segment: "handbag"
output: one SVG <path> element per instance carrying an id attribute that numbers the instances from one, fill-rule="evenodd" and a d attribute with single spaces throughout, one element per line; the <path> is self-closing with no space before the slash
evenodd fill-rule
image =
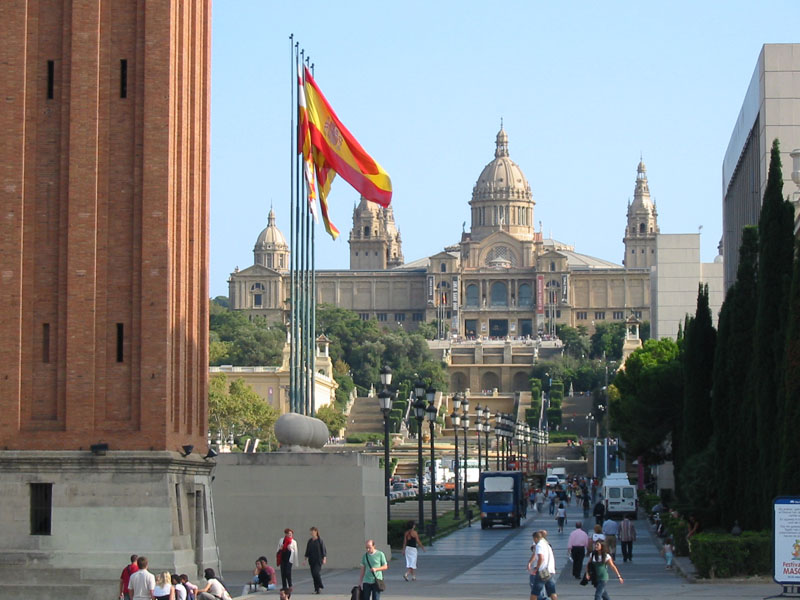
<path id="1" fill-rule="evenodd" d="M 385 591 L 386 587 L 385 583 L 383 579 L 378 579 L 373 568 L 372 567 L 367 554 L 365 552 L 365 557 L 367 564 L 370 568 L 372 574 L 375 579 L 375 585 L 380 593 L 381 592 Z"/>
<path id="2" fill-rule="evenodd" d="M 538 574 L 541 581 L 545 582 L 549 580 L 551 578 L 551 574 L 547 568 L 543 567 L 538 570 Z"/>

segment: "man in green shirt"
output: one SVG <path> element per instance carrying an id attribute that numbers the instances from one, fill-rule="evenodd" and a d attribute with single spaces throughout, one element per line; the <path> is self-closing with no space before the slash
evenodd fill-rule
<path id="1" fill-rule="evenodd" d="M 380 591 L 375 580 L 382 580 L 383 576 L 382 572 L 388 569 L 388 564 L 384 552 L 375 549 L 374 540 L 366 540 L 366 552 L 361 561 L 361 567 L 359 585 L 362 589 L 363 596 L 363 600 L 380 600 Z"/>

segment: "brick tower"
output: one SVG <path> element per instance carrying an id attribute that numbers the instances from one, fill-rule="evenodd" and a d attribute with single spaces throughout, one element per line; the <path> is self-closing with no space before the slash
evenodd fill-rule
<path id="1" fill-rule="evenodd" d="M 130 553 L 147 554 L 153 567 L 195 573 L 198 567 L 218 565 L 210 502 L 210 473 L 214 462 L 202 459 L 206 449 L 208 283 L 210 0 L 186 0 L 180 3 L 137 0 L 10 0 L 0 3 L 3 105 L 0 109 L 0 206 L 0 308 L 0 488 L 9 508 L 0 519 L 5 534 L 0 542 L 0 566 L 14 564 L 0 579 L 0 596 L 13 597 L 16 573 L 24 591 L 25 565 L 35 559 L 40 568 L 94 568 L 94 583 L 83 590 L 79 575 L 57 583 L 75 584 L 75 597 L 93 597 L 98 578 L 116 580 Z M 178 452 L 186 444 L 197 450 L 185 456 Z"/>

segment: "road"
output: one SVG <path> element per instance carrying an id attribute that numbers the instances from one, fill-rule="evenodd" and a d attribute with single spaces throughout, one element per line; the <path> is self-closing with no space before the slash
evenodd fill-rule
<path id="1" fill-rule="evenodd" d="M 417 582 L 405 582 L 402 578 L 405 565 L 402 555 L 397 552 L 386 574 L 387 590 L 382 595 L 382 600 L 429 599 L 528 599 L 530 593 L 526 565 L 529 558 L 532 533 L 538 529 L 546 529 L 558 563 L 557 590 L 559 600 L 593 599 L 594 587 L 582 587 L 572 576 L 566 549 L 569 532 L 582 515 L 581 511 L 570 507 L 564 533 L 558 534 L 554 517 L 547 514 L 536 515 L 534 510 L 519 529 L 499 527 L 481 531 L 479 524 L 464 528 L 438 541 L 424 553 L 420 553 Z M 612 578 L 607 589 L 613 599 L 661 600 L 758 599 L 780 593 L 780 587 L 771 583 L 747 583 L 740 581 L 724 583 L 689 583 L 674 571 L 667 571 L 646 521 L 635 521 L 639 540 L 633 545 L 633 563 L 622 563 L 621 553 L 618 547 L 619 568 L 626 583 L 620 584 Z M 358 569 L 337 569 L 322 573 L 325 586 L 322 595 L 338 598 L 349 597 L 350 590 L 358 581 Z M 293 600 L 315 597 L 308 569 L 299 565 L 294 571 L 295 576 Z M 245 581 L 245 574 L 225 574 L 229 583 Z M 248 600 L 276 596 L 276 592 L 249 594 Z M 589 526 L 595 522 L 590 516 Z"/>

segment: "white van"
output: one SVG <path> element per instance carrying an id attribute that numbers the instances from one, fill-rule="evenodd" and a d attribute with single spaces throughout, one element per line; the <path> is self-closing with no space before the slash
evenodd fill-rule
<path id="1" fill-rule="evenodd" d="M 614 473 L 608 475 L 603 482 L 602 492 L 607 516 L 614 516 L 621 517 L 627 514 L 636 514 L 638 506 L 638 500 L 635 487 L 629 481 L 626 473 Z"/>

